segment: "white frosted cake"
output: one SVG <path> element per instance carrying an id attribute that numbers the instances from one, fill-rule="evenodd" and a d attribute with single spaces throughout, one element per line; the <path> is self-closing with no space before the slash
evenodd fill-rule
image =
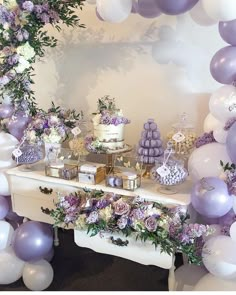
<path id="1" fill-rule="evenodd" d="M 125 147 L 124 138 L 124 130 L 125 124 L 129 123 L 128 119 L 124 118 L 121 110 L 116 108 L 115 105 L 114 99 L 110 99 L 108 95 L 98 100 L 98 112 L 94 114 L 93 122 L 94 136 L 97 141 L 101 144 L 104 149 L 113 150 L 121 149 Z"/>

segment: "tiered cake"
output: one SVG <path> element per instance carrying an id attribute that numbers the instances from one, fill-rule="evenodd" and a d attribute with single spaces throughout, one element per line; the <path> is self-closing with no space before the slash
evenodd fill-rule
<path id="1" fill-rule="evenodd" d="M 96 113 L 93 113 L 94 117 L 92 118 L 94 130 L 94 137 L 102 146 L 106 150 L 118 150 L 124 148 L 125 145 L 124 140 L 124 125 L 130 123 L 130 121 L 124 117 L 121 110 L 116 107 L 115 103 L 115 99 L 108 96 L 104 96 L 98 100 L 98 109 Z"/>

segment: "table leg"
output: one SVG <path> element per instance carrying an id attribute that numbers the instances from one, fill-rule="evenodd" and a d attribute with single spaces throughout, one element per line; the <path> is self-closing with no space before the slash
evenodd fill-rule
<path id="1" fill-rule="evenodd" d="M 175 291 L 175 284 L 176 286 L 175 277 L 175 255 L 173 255 L 172 266 L 169 270 L 168 282 L 169 290 L 170 291 Z"/>
<path id="2" fill-rule="evenodd" d="M 58 231 L 58 227 L 54 227 L 54 246 L 59 246 L 59 242 Z"/>

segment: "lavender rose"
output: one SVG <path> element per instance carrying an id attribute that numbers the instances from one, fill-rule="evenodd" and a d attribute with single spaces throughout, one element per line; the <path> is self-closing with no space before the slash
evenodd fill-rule
<path id="1" fill-rule="evenodd" d="M 96 223 L 98 220 L 98 212 L 96 211 L 94 211 L 90 213 L 86 220 L 87 223 L 90 224 Z"/>
<path id="2" fill-rule="evenodd" d="M 114 210 L 116 215 L 123 215 L 129 212 L 130 208 L 129 204 L 128 204 L 121 200 L 117 201 L 114 205 Z"/>
<path id="3" fill-rule="evenodd" d="M 150 217 L 148 217 L 145 221 L 145 227 L 146 227 L 148 231 L 153 232 L 155 232 L 157 228 L 157 220 L 152 216 Z"/>
<path id="4" fill-rule="evenodd" d="M 120 229 L 124 229 L 126 226 L 128 222 L 128 217 L 126 216 L 122 216 L 118 219 L 117 224 L 119 228 Z"/>
<path id="5" fill-rule="evenodd" d="M 22 8 L 27 11 L 30 12 L 32 12 L 34 8 L 34 6 L 33 2 L 29 1 L 26 1 L 22 4 Z"/>

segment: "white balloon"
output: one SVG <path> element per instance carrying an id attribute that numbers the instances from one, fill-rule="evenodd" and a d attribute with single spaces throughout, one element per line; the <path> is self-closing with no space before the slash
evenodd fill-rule
<path id="1" fill-rule="evenodd" d="M 236 222 L 232 223 L 232 225 L 230 227 L 230 236 L 233 241 L 236 242 Z"/>
<path id="2" fill-rule="evenodd" d="M 209 225 L 209 228 L 210 234 L 206 235 L 207 234 L 203 234 L 203 238 L 205 242 L 206 241 L 213 237 L 215 237 L 221 235 L 222 235 L 222 231 L 221 233 L 222 227 L 218 224 L 213 224 Z"/>
<path id="3" fill-rule="evenodd" d="M 9 169 L 17 166 L 16 160 L 15 162 L 13 159 L 9 159 L 8 161 L 0 161 L 0 169 L 7 169 L 7 168 Z"/>
<path id="4" fill-rule="evenodd" d="M 6 221 L 2 220 L 0 220 L 0 250 L 2 250 L 6 248 L 11 244 L 14 232 L 14 228 L 11 225 L 11 224 Z"/>
<path id="5" fill-rule="evenodd" d="M 204 125 L 203 126 L 204 132 L 207 132 L 208 133 L 214 130 L 221 122 L 217 119 L 210 113 L 206 116 L 206 117 L 204 121 Z"/>
<path id="6" fill-rule="evenodd" d="M 181 266 L 175 271 L 175 291 L 189 291 L 193 290 L 193 289 L 200 279 L 208 273 L 205 268 L 192 264 L 185 264 Z"/>
<path id="7" fill-rule="evenodd" d="M 97 3 L 97 10 L 99 14 L 102 18 L 105 21 L 113 23 L 119 23 L 127 19 L 131 12 L 132 6 L 132 0 L 97 0 L 96 5 Z"/>
<path id="8" fill-rule="evenodd" d="M 235 291 L 236 289 L 236 281 L 234 280 L 225 280 L 208 273 L 201 279 L 200 280 L 194 288 L 193 291 Z"/>
<path id="9" fill-rule="evenodd" d="M 50 263 L 45 260 L 40 260 L 36 262 L 26 263 L 23 272 L 23 281 L 27 288 L 33 291 L 41 291 L 46 289 L 49 287 L 53 280 L 54 272 L 52 267 Z"/>
<path id="10" fill-rule="evenodd" d="M 0 284 L 10 284 L 20 279 L 22 275 L 25 262 L 19 259 L 15 254 L 12 248 L 8 246 L 8 248 L 2 251 L 0 251 L 0 263 L 1 267 L 0 276 Z"/>
<path id="11" fill-rule="evenodd" d="M 229 21 L 235 19 L 236 19 L 236 1 L 234 0 L 202 0 L 202 4 L 204 9 L 206 13 L 209 17 L 218 21 Z"/>
<path id="12" fill-rule="evenodd" d="M 214 92 L 211 96 L 209 103 L 209 107 L 210 111 L 214 117 L 222 122 L 226 122 L 229 119 L 236 116 L 236 89 L 234 86 L 230 85 L 224 85 Z"/>
<path id="13" fill-rule="evenodd" d="M 219 124 L 222 126 L 220 126 L 213 131 L 213 135 L 215 139 L 218 143 L 222 143 L 222 144 L 226 143 L 226 139 L 228 134 L 228 131 L 224 130 L 224 125 L 226 124 Z"/>
<path id="14" fill-rule="evenodd" d="M 19 142 L 15 137 L 10 134 L 9 134 L 5 132 L 1 131 L 0 134 L 0 147 L 1 149 L 10 146 L 8 145 L 14 146 L 12 145 L 16 146 Z"/>
<path id="15" fill-rule="evenodd" d="M 193 181 L 199 180 L 205 177 L 218 177 L 222 174 L 223 170 L 220 164 L 221 159 L 225 163 L 231 162 L 226 150 L 226 146 L 222 144 L 216 142 L 207 144 L 195 149 L 190 156 L 188 162 L 188 168 L 189 174 Z"/>
<path id="16" fill-rule="evenodd" d="M 6 170 L 1 170 L 0 173 L 0 195 L 4 196 L 8 196 L 12 193 L 10 193 L 10 189 L 7 177 L 5 171 Z"/>
<path id="17" fill-rule="evenodd" d="M 209 239 L 204 245 L 202 251 L 202 259 L 205 266 L 210 273 L 216 276 L 226 279 L 231 279 L 236 277 L 236 257 L 235 248 L 236 244 L 232 240 L 230 237 L 221 235 L 220 236 L 216 236 Z"/>
<path id="18" fill-rule="evenodd" d="M 202 3 L 200 0 L 189 12 L 192 19 L 198 24 L 204 26 L 208 26 L 216 24 L 217 21 L 213 19 L 210 18 L 206 13 L 202 5 Z"/>

